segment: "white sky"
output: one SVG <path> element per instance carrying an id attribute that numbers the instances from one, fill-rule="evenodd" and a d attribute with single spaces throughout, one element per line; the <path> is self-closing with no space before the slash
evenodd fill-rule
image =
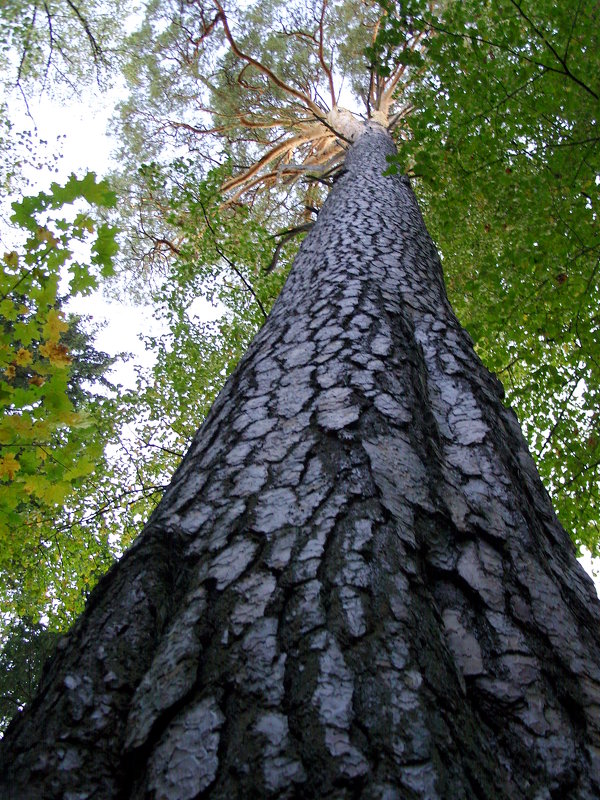
<path id="1" fill-rule="evenodd" d="M 52 181 L 64 182 L 72 172 L 80 178 L 88 171 L 94 171 L 100 178 L 111 170 L 111 154 L 114 146 L 105 129 L 117 95 L 99 97 L 92 94 L 89 101 L 84 100 L 61 104 L 46 96 L 36 101 L 30 100 L 29 106 L 33 120 L 20 113 L 17 117 L 21 126 L 26 129 L 35 124 L 39 138 L 47 142 L 49 153 L 54 149 L 61 155 L 53 170 L 26 168 L 24 172 L 32 185 L 27 192 L 46 191 Z M 135 357 L 127 364 L 119 365 L 113 373 L 115 380 L 127 386 L 134 386 L 133 362 L 151 364 L 151 356 L 145 350 L 138 336 L 142 333 L 157 333 L 156 326 L 152 327 L 152 309 L 114 301 L 103 295 L 101 291 L 89 296 L 76 298 L 69 303 L 69 310 L 92 316 L 95 321 L 107 324 L 96 337 L 96 347 L 113 355 L 122 352 L 131 352 Z"/>
<path id="2" fill-rule="evenodd" d="M 23 128 L 31 128 L 34 121 L 40 138 L 48 143 L 48 150 L 56 149 L 61 154 L 53 170 L 25 168 L 25 176 L 33 184 L 27 192 L 46 191 L 52 181 L 63 182 L 73 173 L 80 178 L 88 171 L 94 171 L 100 179 L 116 166 L 110 157 L 117 144 L 107 133 L 106 128 L 115 104 L 119 98 L 119 92 L 115 91 L 102 96 L 90 94 L 90 99 L 61 104 L 46 96 L 28 103 L 33 120 L 21 114 Z M 133 354 L 127 363 L 117 363 L 112 371 L 112 378 L 128 388 L 135 385 L 134 365 L 152 366 L 153 355 L 146 350 L 141 340 L 142 335 L 156 335 L 165 329 L 153 315 L 153 307 L 128 303 L 125 296 L 118 303 L 100 290 L 87 297 L 76 297 L 68 305 L 69 310 L 90 316 L 104 325 L 95 338 L 97 348 L 112 355 L 124 352 Z M 211 305 L 200 300 L 193 310 L 207 319 L 213 319 L 218 315 Z"/>

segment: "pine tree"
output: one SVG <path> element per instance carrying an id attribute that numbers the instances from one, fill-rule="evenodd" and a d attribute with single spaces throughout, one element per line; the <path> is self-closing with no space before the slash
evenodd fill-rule
<path id="1" fill-rule="evenodd" d="M 14 798 L 233 798 L 237 797 L 434 798 L 595 798 L 600 790 L 600 657 L 598 602 L 543 489 L 513 413 L 501 405 L 502 387 L 479 361 L 447 302 L 440 264 L 406 178 L 382 175 L 394 146 L 384 128 L 372 121 L 356 131 L 342 173 L 300 250 L 286 284 L 266 322 L 212 408 L 158 508 L 132 548 L 98 585 L 85 611 L 47 668 L 37 700 L 9 729 L 2 745 L 3 796 Z"/>

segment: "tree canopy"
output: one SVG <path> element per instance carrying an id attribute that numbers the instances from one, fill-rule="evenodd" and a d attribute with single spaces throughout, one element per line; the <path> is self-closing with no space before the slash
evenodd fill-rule
<path id="1" fill-rule="evenodd" d="M 2 68 L 2 84 L 19 87 L 23 94 L 40 92 L 40 88 L 54 88 L 63 83 L 72 91 L 79 91 L 90 79 L 100 80 L 118 39 L 120 28 L 127 6 L 123 0 L 113 0 L 109 3 L 92 0 L 7 0 L 0 8 L 0 64 Z"/>

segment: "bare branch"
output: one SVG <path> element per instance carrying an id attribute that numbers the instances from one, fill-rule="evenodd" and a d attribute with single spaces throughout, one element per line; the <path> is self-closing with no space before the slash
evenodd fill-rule
<path id="1" fill-rule="evenodd" d="M 66 0 L 67 4 L 72 10 L 76 16 L 84 30 L 89 42 L 94 60 L 97 65 L 99 61 L 105 62 L 104 54 L 92 32 L 88 22 L 79 9 L 72 0 Z"/>
<path id="2" fill-rule="evenodd" d="M 211 128 L 202 128 L 183 122 L 167 119 L 162 127 L 168 126 L 175 129 L 183 129 L 195 134 L 201 135 L 216 134 L 225 132 L 228 129 L 227 126 L 222 126 Z"/>
<path id="3" fill-rule="evenodd" d="M 37 16 L 38 5 L 35 1 L 31 21 L 28 27 L 28 32 L 24 40 L 23 50 L 18 68 L 17 75 L 16 85 L 21 87 L 21 82 L 24 66 L 31 42 L 30 36 L 35 27 L 35 24 Z M 30 117 L 28 104 L 23 93 L 22 89 L 21 89 L 27 108 L 28 113 Z"/>
<path id="4" fill-rule="evenodd" d="M 270 274 L 275 268 L 279 260 L 282 248 L 289 241 L 296 236 L 302 233 L 307 232 L 314 226 L 315 222 L 310 222 L 287 230 L 277 234 L 272 238 L 281 237 L 274 251 L 271 261 L 265 271 L 266 274 Z"/>
<path id="5" fill-rule="evenodd" d="M 228 181 L 222 187 L 223 191 L 229 191 L 245 183 L 260 171 L 261 168 L 286 152 L 292 151 L 299 146 L 311 140 L 312 136 L 308 135 L 299 135 L 286 140 L 277 146 L 273 148 L 242 175 Z"/>
<path id="6" fill-rule="evenodd" d="M 381 96 L 379 100 L 378 110 L 382 110 L 386 115 L 393 100 L 394 93 L 400 80 L 403 76 L 406 70 L 406 64 L 402 64 L 390 77 L 388 81 L 383 82 Z M 411 41 L 404 44 L 403 51 L 414 52 L 421 44 L 426 35 L 426 31 L 421 31 L 417 36 L 413 37 Z M 417 74 L 422 73 L 420 69 Z"/>

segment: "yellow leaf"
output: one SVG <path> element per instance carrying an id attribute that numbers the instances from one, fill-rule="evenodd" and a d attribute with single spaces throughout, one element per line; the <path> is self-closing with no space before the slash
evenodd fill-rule
<path id="1" fill-rule="evenodd" d="M 33 476 L 29 476 L 25 481 L 23 485 L 24 491 L 29 495 L 34 494 L 39 498 L 43 500 L 49 484 L 48 480 L 41 473 Z"/>
<path id="2" fill-rule="evenodd" d="M 16 415 L 12 415 L 10 419 L 12 428 L 15 433 L 22 434 L 29 433 L 32 427 L 30 419 Z"/>
<path id="3" fill-rule="evenodd" d="M 18 266 L 18 262 L 19 258 L 17 253 L 13 250 L 12 252 L 4 254 L 3 259 L 6 264 L 11 267 L 15 268 Z"/>
<path id="4" fill-rule="evenodd" d="M 26 366 L 33 361 L 33 357 L 30 351 L 24 348 L 20 348 L 17 353 L 16 360 L 17 365 Z"/>
<path id="5" fill-rule="evenodd" d="M 64 411 L 60 413 L 59 412 L 58 417 L 61 422 L 71 427 L 77 427 L 81 423 L 83 418 L 81 414 L 73 411 Z"/>
<path id="6" fill-rule="evenodd" d="M 31 427 L 32 432 L 38 440 L 43 438 L 48 435 L 52 427 L 48 419 L 43 420 L 38 420 L 34 421 Z"/>
<path id="7" fill-rule="evenodd" d="M 0 477 L 12 480 L 17 471 L 21 468 L 14 454 L 10 453 L 0 459 Z"/>
<path id="8" fill-rule="evenodd" d="M 60 481 L 55 483 L 51 483 L 47 485 L 43 494 L 43 498 L 45 502 L 54 503 L 61 503 L 70 489 L 71 488 L 69 483 L 64 481 Z"/>
<path id="9" fill-rule="evenodd" d="M 51 309 L 48 313 L 47 320 L 43 328 L 44 336 L 51 342 L 57 343 L 59 341 L 60 335 L 68 329 L 68 325 L 64 320 L 64 314 L 55 309 Z"/>
<path id="10" fill-rule="evenodd" d="M 39 347 L 40 354 L 49 359 L 52 365 L 60 368 L 64 368 L 68 366 L 72 363 L 72 359 L 68 354 L 68 348 L 65 346 L 52 341 L 49 341 Z"/>
<path id="11" fill-rule="evenodd" d="M 28 381 L 30 385 L 34 385 L 39 387 L 43 386 L 45 382 L 45 378 L 39 375 L 33 375 Z"/>
<path id="12" fill-rule="evenodd" d="M 13 380 L 16 374 L 16 369 L 14 365 L 9 365 L 4 371 L 4 373 L 8 380 Z"/>

